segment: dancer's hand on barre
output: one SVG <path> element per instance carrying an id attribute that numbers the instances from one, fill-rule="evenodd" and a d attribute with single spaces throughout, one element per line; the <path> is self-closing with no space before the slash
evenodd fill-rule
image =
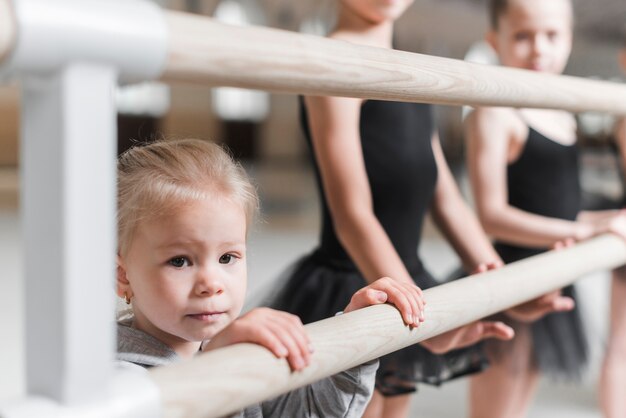
<path id="1" fill-rule="evenodd" d="M 313 350 L 305 329 L 299 317 L 288 313 L 268 308 L 256 308 L 237 319 L 202 346 L 202 351 L 208 351 L 238 343 L 248 342 L 258 344 L 268 349 L 278 358 L 286 358 L 292 370 L 297 371 L 305 368 L 310 363 L 310 356 Z"/>
<path id="2" fill-rule="evenodd" d="M 525 303 L 514 307 L 505 311 L 508 316 L 521 322 L 533 322 L 548 314 L 555 312 L 561 312 L 573 310 L 575 303 L 572 298 L 562 295 L 560 290 L 557 290 Z"/>
<path id="3" fill-rule="evenodd" d="M 386 277 L 384 277 L 357 291 L 352 297 L 350 302 L 344 310 L 345 313 L 372 305 L 387 303 L 393 304 L 400 312 L 404 321 L 407 325 L 417 327 L 420 323 L 424 321 L 424 306 L 426 303 L 423 298 L 423 293 L 421 289 L 415 285 L 402 282 Z"/>
<path id="4" fill-rule="evenodd" d="M 426 348 L 433 353 L 438 354 L 442 354 L 452 350 L 470 346 L 485 339 L 492 338 L 496 338 L 502 340 L 511 340 L 514 336 L 514 330 L 510 327 L 502 322 L 488 321 L 476 321 L 421 342 L 420 345 Z"/>
<path id="5" fill-rule="evenodd" d="M 482 263 L 478 264 L 474 269 L 471 274 L 478 274 L 483 273 L 490 270 L 494 270 L 500 268 L 504 266 L 504 263 L 500 260 L 494 260 L 496 261 Z"/>
<path id="6" fill-rule="evenodd" d="M 511 318 L 521 322 L 533 322 L 550 313 L 568 311 L 574 308 L 575 303 L 573 299 L 562 295 L 560 290 L 549 293 L 525 303 L 506 310 L 505 313 Z M 481 273 L 499 268 L 503 266 L 502 262 L 498 260 L 490 263 L 482 263 L 474 270 L 473 274 Z M 553 249 L 557 250 L 571 246 L 575 243 L 571 238 L 554 243 Z"/>
<path id="7" fill-rule="evenodd" d="M 618 210 L 595 211 L 589 212 L 585 211 L 580 213 L 577 219 L 578 228 L 575 239 L 578 241 L 582 241 L 591 237 L 606 233 L 613 233 L 626 240 L 626 209 Z"/>
<path id="8" fill-rule="evenodd" d="M 626 210 L 623 209 L 616 212 L 616 214 L 600 223 L 599 227 L 600 229 L 600 233 L 605 232 L 612 233 L 617 235 L 626 241 Z"/>

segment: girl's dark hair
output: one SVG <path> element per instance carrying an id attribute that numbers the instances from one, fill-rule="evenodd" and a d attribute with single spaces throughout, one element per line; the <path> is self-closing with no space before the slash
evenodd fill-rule
<path id="1" fill-rule="evenodd" d="M 509 6 L 509 0 L 488 0 L 488 9 L 490 25 L 493 30 L 498 30 L 498 22 L 500 17 L 506 13 Z M 570 5 L 572 1 L 570 0 Z"/>
<path id="2" fill-rule="evenodd" d="M 508 6 L 508 0 L 489 0 L 488 7 L 490 24 L 492 29 L 498 29 L 498 23 L 499 17 L 503 15 L 506 11 Z"/>

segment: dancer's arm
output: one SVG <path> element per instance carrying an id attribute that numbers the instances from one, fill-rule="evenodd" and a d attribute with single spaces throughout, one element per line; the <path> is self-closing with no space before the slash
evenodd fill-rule
<path id="1" fill-rule="evenodd" d="M 371 193 L 362 152 L 359 125 L 361 99 L 329 97 L 307 97 L 305 101 L 308 113 L 315 156 L 319 166 L 324 190 L 338 238 L 367 281 L 371 283 L 381 277 L 389 277 L 409 283 L 413 281 L 383 228 L 374 213 Z"/>
<path id="2" fill-rule="evenodd" d="M 431 212 L 434 220 L 449 242 L 463 261 L 466 271 L 471 272 L 476 270 L 479 265 L 491 263 L 501 264 L 500 258 L 497 254 L 474 213 L 464 199 L 456 183 L 443 154 L 438 135 L 434 134 L 432 140 L 432 147 L 437 166 L 438 176 Z"/>
<path id="3" fill-rule="evenodd" d="M 535 247 L 548 247 L 555 242 L 570 238 L 582 240 L 604 232 L 618 232 L 621 227 L 614 225 L 625 222 L 617 215 L 615 219 L 598 221 L 582 218 L 576 221 L 571 221 L 547 217 L 523 211 L 508 204 L 508 194 L 506 172 L 511 148 L 518 144 L 521 136 L 527 136 L 527 130 L 520 130 L 516 115 L 511 109 L 477 108 L 466 120 L 466 130 L 468 142 L 468 167 L 472 186 L 476 202 L 476 208 L 481 222 L 487 233 L 500 240 L 514 244 Z"/>

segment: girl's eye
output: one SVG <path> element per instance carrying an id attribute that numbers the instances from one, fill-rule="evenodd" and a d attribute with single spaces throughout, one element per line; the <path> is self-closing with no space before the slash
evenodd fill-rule
<path id="1" fill-rule="evenodd" d="M 172 266 L 177 268 L 181 268 L 189 265 L 190 264 L 187 258 L 185 257 L 174 257 L 167 262 Z"/>
<path id="2" fill-rule="evenodd" d="M 233 255 L 229 254 L 223 254 L 219 259 L 219 263 L 224 264 L 229 264 L 233 261 L 234 257 Z"/>
<path id="3" fill-rule="evenodd" d="M 514 35 L 514 39 L 517 41 L 521 41 L 528 40 L 530 37 L 529 33 L 525 32 L 519 32 Z"/>

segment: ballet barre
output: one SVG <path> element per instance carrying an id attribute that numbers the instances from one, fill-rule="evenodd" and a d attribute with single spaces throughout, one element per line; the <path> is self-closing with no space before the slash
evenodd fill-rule
<path id="1" fill-rule="evenodd" d="M 460 60 L 365 46 L 321 37 L 268 28 L 230 26 L 205 17 L 177 12 L 167 12 L 167 19 L 170 32 L 170 48 L 168 60 L 162 76 L 164 80 L 202 83 L 298 94 L 340 96 L 449 105 L 498 106 L 560 109 L 574 112 L 593 111 L 626 115 L 626 85 L 622 84 L 560 75 L 544 74 L 532 71 L 470 63 Z"/>
<path id="2" fill-rule="evenodd" d="M 278 360 L 268 350 L 253 344 L 239 344 L 199 355 L 191 361 L 152 370 L 151 375 L 161 392 L 166 417 L 187 418 L 220 417 L 376 358 L 468 323 L 501 311 L 572 283 L 579 277 L 598 270 L 610 269 L 626 263 L 626 243 L 615 235 L 602 235 L 567 249 L 545 253 L 510 264 L 500 269 L 454 281 L 424 291 L 426 306 L 426 321 L 413 330 L 405 326 L 397 309 L 390 305 L 376 305 L 306 325 L 314 350 L 309 367 L 299 372 L 291 373 L 286 360 Z"/>
<path id="3" fill-rule="evenodd" d="M 626 86 L 621 83 L 609 82 L 472 63 L 458 60 L 352 44 L 347 42 L 263 27 L 237 26 L 220 23 L 208 17 L 173 11 L 162 11 L 168 37 L 158 46 L 167 57 L 165 64 L 155 61 L 152 71 L 165 81 L 196 83 L 218 86 L 228 86 L 295 94 L 340 96 L 453 105 L 500 106 L 561 109 L 573 112 L 594 111 L 626 115 Z M 15 47 L 17 28 L 16 20 L 9 17 L 9 0 L 1 0 L 0 5 L 0 34 L 0 62 Z"/>

